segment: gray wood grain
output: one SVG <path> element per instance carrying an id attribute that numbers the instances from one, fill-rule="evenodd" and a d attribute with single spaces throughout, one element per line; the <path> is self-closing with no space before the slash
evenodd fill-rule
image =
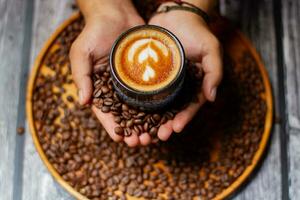
<path id="1" fill-rule="evenodd" d="M 0 199 L 7 200 L 13 199 L 16 191 L 21 192 L 21 185 L 16 186 L 15 181 L 20 179 L 20 173 L 21 169 L 19 165 L 15 165 L 15 161 L 23 158 L 21 156 L 15 153 L 17 149 L 22 147 L 19 146 L 19 142 L 23 142 L 24 140 L 23 136 L 17 136 L 16 129 L 18 125 L 18 115 L 20 90 L 24 90 L 24 86 L 19 83 L 22 78 L 23 69 L 22 71 L 23 59 L 24 59 L 23 55 L 27 55 L 27 53 L 22 51 L 23 49 L 25 33 L 25 14 L 28 1 L 16 0 L 1 0 L 0 3 L 0 69 L 0 78 L 1 82 L 0 87 L 0 110 L 1 108 L 0 117 L 0 195 Z"/>
<path id="2" fill-rule="evenodd" d="M 229 17 L 235 21 L 241 29 L 243 33 L 249 37 L 252 43 L 259 53 L 266 67 L 270 77 L 271 82 L 274 88 L 274 95 L 275 99 L 278 99 L 277 81 L 277 63 L 275 29 L 273 15 L 273 0 L 254 1 L 248 0 L 246 1 L 240 1 L 240 8 L 231 12 L 230 6 L 227 6 L 228 11 L 223 12 L 227 17 L 227 12 L 228 12 Z M 268 199 L 273 200 L 281 199 L 282 192 L 281 189 L 281 179 L 280 142 L 280 129 L 279 125 L 275 125 L 273 131 L 271 139 L 270 147 L 260 169 L 258 171 L 242 191 L 238 193 L 234 199 L 253 200 L 251 199 L 260 200 L 264 200 Z M 235 5 L 234 8 L 236 9 L 237 0 L 229 0 L 230 5 Z M 275 101 L 275 110 L 278 110 L 278 101 Z M 233 15 L 238 18 L 232 18 L 232 13 L 236 13 Z"/>
<path id="3" fill-rule="evenodd" d="M 29 136 L 30 134 L 28 130 L 27 135 L 25 142 L 25 150 L 23 180 L 23 193 L 22 200 L 64 200 L 73 199 L 52 177 L 41 160 L 33 144 L 32 138 Z M 32 36 L 31 55 L 31 68 L 33 64 L 36 57 L 43 46 L 45 42 L 55 30 L 63 21 L 69 17 L 72 12 L 71 9 L 71 4 L 74 2 L 70 0 L 66 1 L 56 0 L 35 0 L 34 11 L 33 32 Z"/>
<path id="4" fill-rule="evenodd" d="M 236 9 L 237 1 L 233 1 L 233 3 L 223 8 L 222 12 L 229 16 L 230 18 L 235 20 L 241 27 L 243 31 L 252 40 L 254 45 L 260 53 L 270 75 L 272 83 L 275 87 L 275 99 L 279 96 L 276 88 L 277 82 L 277 72 L 276 51 L 272 51 L 276 49 L 273 13 L 273 4 L 271 0 L 265 0 L 255 4 L 251 4 L 250 0 L 243 3 L 239 9 Z M 281 183 L 280 170 L 281 166 L 280 159 L 279 125 L 275 125 L 270 148 L 268 154 L 257 174 L 253 178 L 249 184 L 240 192 L 236 195 L 234 199 L 254 199 L 258 200 L 263 199 L 281 199 Z M 40 199 L 43 200 L 72 199 L 53 179 L 41 161 L 32 143 L 31 137 L 26 137 L 25 148 L 24 175 L 23 176 L 24 182 L 23 199 L 30 200 Z M 31 63 L 32 63 L 43 44 L 60 22 L 64 20 L 70 13 L 69 7 L 70 1 L 66 2 L 57 0 L 53 1 L 49 1 L 35 0 L 34 27 L 32 40 Z M 235 13 L 230 12 L 231 7 L 235 9 Z M 251 13 L 256 9 L 255 14 Z"/>
<path id="5" fill-rule="evenodd" d="M 288 1 L 282 1 L 282 14 L 283 36 L 283 57 L 285 73 L 285 85 L 287 114 L 288 124 L 287 129 L 288 137 L 288 147 L 289 169 L 289 179 L 290 183 L 289 190 L 289 195 L 290 199 L 295 199 L 295 200 L 300 198 L 300 154 L 300 67 L 299 69 L 300 61 L 300 35 L 299 37 L 300 30 L 299 26 L 300 14 L 299 16 L 300 8 L 300 2 L 298 1 L 286 0 Z"/>
<path id="6" fill-rule="evenodd" d="M 283 34 L 283 46 L 286 77 L 286 97 L 288 117 L 288 121 L 290 126 L 294 128 L 300 129 L 300 67 L 299 69 L 300 61 L 300 29 L 299 25 L 300 15 L 299 16 L 300 8 L 300 1 L 287 0 L 282 2 L 282 12 Z"/>
<path id="7" fill-rule="evenodd" d="M 291 129 L 289 132 L 289 136 L 290 140 L 289 145 L 289 149 L 288 147 L 290 160 L 289 164 L 290 167 L 289 172 L 290 170 L 289 181 L 290 179 L 289 195 L 290 199 L 294 200 L 298 200 L 300 197 L 300 189 L 299 191 L 300 185 L 300 169 L 299 171 L 300 163 L 300 141 L 299 137 L 300 135 L 300 131 Z"/>

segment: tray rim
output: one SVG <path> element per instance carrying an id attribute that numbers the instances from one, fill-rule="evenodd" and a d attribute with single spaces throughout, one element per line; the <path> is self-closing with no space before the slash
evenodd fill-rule
<path id="1" fill-rule="evenodd" d="M 250 41 L 246 36 L 236 29 L 234 30 L 241 41 L 250 51 L 252 55 L 256 61 L 262 76 L 263 81 L 265 89 L 265 100 L 267 107 L 264 130 L 258 149 L 255 153 L 251 165 L 247 166 L 243 172 L 235 181 L 230 184 L 231 185 L 213 198 L 215 200 L 220 199 L 224 199 L 228 197 L 238 190 L 250 177 L 261 160 L 266 149 L 270 138 L 273 122 L 273 95 L 270 80 L 267 73 L 266 69 L 258 53 L 252 45 Z M 60 24 L 53 34 L 48 38 L 43 47 L 36 58 L 32 69 L 29 78 L 27 85 L 26 106 L 26 115 L 28 122 L 31 135 L 32 136 L 34 145 L 37 151 L 43 162 L 54 179 L 68 192 L 77 199 L 84 200 L 89 200 L 88 198 L 81 194 L 68 184 L 60 175 L 54 168 L 47 158 L 42 148 L 38 138 L 34 123 L 32 109 L 32 99 L 36 78 L 40 68 L 41 68 L 41 64 L 47 52 L 51 47 L 55 40 L 59 35 L 65 28 L 67 26 L 76 20 L 81 16 L 79 12 L 76 12 L 70 16 L 70 17 Z"/>

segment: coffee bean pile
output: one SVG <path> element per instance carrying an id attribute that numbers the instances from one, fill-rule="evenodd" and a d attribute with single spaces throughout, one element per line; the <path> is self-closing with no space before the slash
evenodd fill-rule
<path id="1" fill-rule="evenodd" d="M 186 80 L 189 81 L 185 83 L 184 88 L 182 93 L 183 97 L 177 99 L 180 103 L 173 104 L 171 107 L 163 111 L 155 112 L 157 113 L 149 112 L 145 112 L 137 108 L 130 107 L 124 102 L 120 100 L 116 92 L 113 87 L 112 80 L 110 73 L 110 69 L 108 63 L 100 68 L 93 78 L 94 87 L 93 98 L 93 104 L 104 113 L 112 113 L 114 116 L 114 121 L 119 125 L 114 130 L 116 134 L 127 137 L 132 135 L 133 132 L 137 135 L 140 135 L 144 133 L 148 133 L 154 138 L 156 137 L 158 130 L 161 125 L 174 118 L 178 111 L 179 111 L 186 107 L 187 103 L 192 99 L 195 101 L 197 100 L 196 96 L 190 96 L 197 94 L 197 90 L 201 87 L 202 73 L 190 62 L 188 62 L 188 71 Z"/>
<path id="2" fill-rule="evenodd" d="M 181 134 L 175 134 L 166 142 L 158 142 L 145 147 L 129 148 L 125 144 L 113 142 L 94 115 L 89 106 L 80 106 L 77 102 L 74 85 L 72 80 L 68 55 L 71 44 L 80 32 L 84 24 L 82 18 L 71 24 L 60 34 L 46 54 L 41 70 L 37 74 L 32 98 L 34 123 L 39 142 L 48 160 L 65 181 L 77 191 L 91 200 L 116 199 L 130 199 L 130 197 L 164 200 L 191 200 L 195 197 L 202 199 L 212 199 L 232 184 L 252 162 L 253 157 L 259 145 L 264 128 L 264 124 L 267 107 L 263 96 L 265 91 L 262 78 L 257 65 L 251 54 L 245 50 L 240 58 L 232 57 L 225 47 L 224 79 L 218 91 L 218 96 L 215 103 L 204 105 L 189 126 Z M 128 115 L 146 117 L 146 113 L 135 113 L 123 103 L 119 106 L 122 110 L 122 115 L 127 110 Z M 105 98 L 111 98 L 115 101 L 117 97 L 112 92 L 111 96 L 105 96 L 101 110 L 105 105 L 112 112 L 111 101 Z M 143 131 L 145 123 L 140 125 L 139 117 L 131 117 L 132 122 L 124 122 L 128 127 L 142 125 Z M 146 121 L 161 121 L 165 115 L 156 115 L 152 114 Z M 112 89 L 100 87 L 102 96 Z M 97 76 L 98 81 L 108 76 Z M 109 73 L 106 67 L 103 73 Z M 153 128 L 148 125 L 149 132 Z M 93 96 L 97 96 L 96 91 Z"/>
<path id="3" fill-rule="evenodd" d="M 115 133 L 121 136 L 131 136 L 133 132 L 139 135 L 146 132 L 152 136 L 156 136 L 159 126 L 163 124 L 174 117 L 175 111 L 168 111 L 162 115 L 158 113 L 153 114 L 141 111 L 137 109 L 131 108 L 125 103 L 120 100 L 116 92 L 113 87 L 112 83 L 112 79 L 109 71 L 109 64 L 103 67 L 102 71 L 94 76 L 94 83 L 93 104 L 104 113 L 111 113 L 115 116 L 114 121 L 120 125 L 115 128 Z"/>

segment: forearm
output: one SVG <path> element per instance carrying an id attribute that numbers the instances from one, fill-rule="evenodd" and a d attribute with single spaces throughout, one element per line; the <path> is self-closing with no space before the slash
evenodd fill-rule
<path id="1" fill-rule="evenodd" d="M 132 10 L 134 10 L 132 4 L 131 0 L 77 0 L 77 3 L 83 15 L 86 19 L 95 18 L 93 17 L 97 16 L 112 12 L 117 9 L 116 8 L 116 6 L 119 10 L 123 10 L 129 12 Z"/>

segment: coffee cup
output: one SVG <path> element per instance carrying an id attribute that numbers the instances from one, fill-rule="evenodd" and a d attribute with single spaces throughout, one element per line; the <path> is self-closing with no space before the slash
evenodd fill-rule
<path id="1" fill-rule="evenodd" d="M 153 25 L 141 25 L 130 29 L 123 33 L 118 37 L 111 50 L 110 57 L 110 66 L 113 85 L 120 98 L 131 106 L 138 107 L 143 110 L 156 110 L 168 107 L 176 98 L 180 92 L 183 86 L 185 74 L 185 56 L 183 48 L 180 42 L 175 35 L 166 29 Z"/>

